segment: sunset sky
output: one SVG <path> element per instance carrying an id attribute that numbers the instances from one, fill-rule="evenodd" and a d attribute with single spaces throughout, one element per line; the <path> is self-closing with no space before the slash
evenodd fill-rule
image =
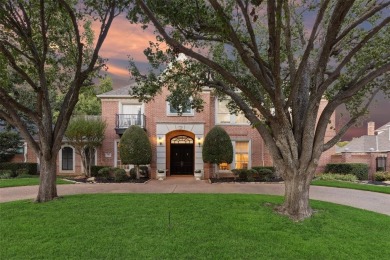
<path id="1" fill-rule="evenodd" d="M 114 88 L 118 88 L 130 84 L 130 75 L 128 69 L 129 59 L 129 55 L 133 58 L 141 70 L 145 70 L 147 67 L 147 61 L 142 51 L 149 46 L 149 41 L 154 41 L 155 37 L 153 33 L 153 28 L 149 28 L 145 31 L 141 29 L 139 25 L 130 24 L 126 19 L 124 14 L 116 18 L 110 30 L 106 40 L 100 53 L 101 56 L 108 59 L 108 69 L 107 74 L 112 77 L 114 84 Z M 379 94 L 377 99 L 371 106 L 371 112 L 360 126 L 351 128 L 341 140 L 350 140 L 354 137 L 358 137 L 367 134 L 367 121 L 374 121 L 376 124 L 376 128 L 378 128 L 386 123 L 390 121 L 390 100 L 385 98 L 383 94 Z M 337 119 L 339 125 L 345 119 Z M 338 112 L 337 117 L 340 118 L 339 116 L 340 112 Z"/>

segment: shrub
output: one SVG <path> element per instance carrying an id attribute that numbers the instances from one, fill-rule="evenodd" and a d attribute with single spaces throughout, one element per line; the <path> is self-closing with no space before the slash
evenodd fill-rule
<path id="1" fill-rule="evenodd" d="M 131 168 L 130 171 L 130 178 L 132 179 L 136 179 L 137 175 L 136 170 L 135 168 Z"/>
<path id="2" fill-rule="evenodd" d="M 340 163 L 336 164 L 327 164 L 325 170 L 326 173 L 350 174 L 352 174 L 356 176 L 359 180 L 367 180 L 369 168 L 367 164 L 359 163 Z"/>
<path id="3" fill-rule="evenodd" d="M 21 169 L 25 169 L 29 175 L 38 175 L 38 164 L 36 163 L 12 163 L 8 162 L 6 163 L 0 163 L 0 170 L 10 170 L 12 171 L 14 176 L 16 177 L 17 175 L 17 171 Z"/>
<path id="4" fill-rule="evenodd" d="M 229 136 L 224 129 L 218 126 L 215 126 L 209 131 L 205 137 L 202 152 L 202 158 L 204 162 L 214 164 L 228 163 L 228 164 L 232 163 L 233 159 L 233 148 L 231 140 Z"/>
<path id="5" fill-rule="evenodd" d="M 149 167 L 145 165 L 143 165 L 139 167 L 140 173 L 143 177 L 148 178 L 149 176 Z"/>
<path id="6" fill-rule="evenodd" d="M 95 177 L 105 178 L 109 178 L 110 176 L 110 172 L 111 168 L 109 167 L 105 167 L 101 169 L 100 169 Z"/>
<path id="7" fill-rule="evenodd" d="M 151 160 L 152 156 L 152 151 L 150 142 L 148 137 L 144 130 L 138 126 L 132 125 L 125 131 L 120 140 L 119 146 L 120 156 L 123 164 L 133 164 L 137 166 L 142 165 L 149 164 Z"/>
<path id="8" fill-rule="evenodd" d="M 115 183 L 116 182 L 121 182 L 126 181 L 128 180 L 128 176 L 126 175 L 126 171 L 124 169 L 118 168 L 111 168 L 113 175 Z"/>
<path id="9" fill-rule="evenodd" d="M 0 179 L 7 179 L 11 178 L 12 174 L 12 171 L 10 170 L 0 170 Z"/>
<path id="10" fill-rule="evenodd" d="M 375 181 L 390 181 L 390 172 L 376 172 L 375 175 Z"/>
<path id="11" fill-rule="evenodd" d="M 103 169 L 104 168 L 109 168 L 109 166 L 91 166 L 91 176 L 94 177 L 102 177 L 99 174 L 99 170 Z"/>
<path id="12" fill-rule="evenodd" d="M 321 180 L 334 180 L 345 181 L 356 182 L 358 179 L 355 175 L 351 174 L 339 174 L 325 173 L 317 177 L 316 178 L 316 179 Z"/>
<path id="13" fill-rule="evenodd" d="M 252 167 L 252 169 L 256 171 L 258 175 L 259 180 L 262 181 L 271 181 L 274 177 L 275 168 L 273 167 L 266 167 L 259 166 L 255 167 Z"/>
<path id="14" fill-rule="evenodd" d="M 250 169 L 233 169 L 232 171 L 234 175 L 238 177 L 241 180 L 247 180 L 252 181 L 257 177 L 258 173 L 256 170 Z"/>

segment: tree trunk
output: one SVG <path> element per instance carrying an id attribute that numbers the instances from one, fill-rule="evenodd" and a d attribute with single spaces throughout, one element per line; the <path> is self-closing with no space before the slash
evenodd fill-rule
<path id="1" fill-rule="evenodd" d="M 136 165 L 134 166 L 136 170 L 136 179 L 140 179 L 139 166 L 140 165 Z"/>
<path id="2" fill-rule="evenodd" d="M 284 199 L 284 203 L 277 209 L 280 213 L 288 216 L 294 220 L 298 221 L 312 216 L 313 211 L 309 203 L 309 191 L 310 185 L 312 178 L 312 174 L 308 173 L 302 174 L 295 174 L 291 173 L 289 176 L 284 173 L 285 192 Z"/>
<path id="3" fill-rule="evenodd" d="M 50 201 L 59 196 L 57 195 L 56 180 L 56 169 L 57 165 L 56 160 L 56 156 L 52 155 L 49 160 L 45 160 L 45 156 L 41 156 L 40 161 L 40 182 L 38 194 L 36 200 L 36 202 L 43 202 Z"/>

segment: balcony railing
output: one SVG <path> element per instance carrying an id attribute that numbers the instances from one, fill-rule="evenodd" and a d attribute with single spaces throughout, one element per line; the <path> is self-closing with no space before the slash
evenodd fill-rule
<path id="1" fill-rule="evenodd" d="M 116 133 L 120 135 L 129 127 L 132 125 L 135 125 L 140 126 L 140 127 L 145 129 L 145 115 L 141 114 L 116 114 Z"/>

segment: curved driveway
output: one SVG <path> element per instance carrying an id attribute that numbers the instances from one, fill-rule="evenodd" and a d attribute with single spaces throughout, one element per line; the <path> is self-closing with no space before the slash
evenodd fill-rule
<path id="1" fill-rule="evenodd" d="M 152 180 L 143 184 L 130 183 L 110 184 L 88 184 L 58 185 L 57 187 L 59 196 L 76 194 L 95 193 L 230 193 L 253 194 L 284 195 L 284 184 L 246 183 L 226 183 L 210 184 L 204 181 L 196 181 L 192 178 L 186 177 L 171 177 L 164 181 Z M 390 194 L 384 194 L 380 193 L 340 188 L 333 188 L 317 186 L 311 186 L 310 195 L 310 199 L 325 201 L 354 207 L 385 214 L 390 216 Z M 0 202 L 5 202 L 24 199 L 34 199 L 38 191 L 38 186 L 26 186 L 22 187 L 0 188 Z"/>

